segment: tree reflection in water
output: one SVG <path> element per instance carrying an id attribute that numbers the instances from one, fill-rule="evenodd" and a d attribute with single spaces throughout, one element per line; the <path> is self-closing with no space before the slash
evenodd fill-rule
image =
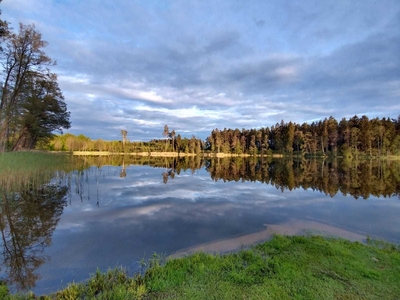
<path id="1" fill-rule="evenodd" d="M 282 190 L 292 190 L 298 188 L 317 190 L 333 197 L 339 192 L 345 195 L 350 195 L 357 199 L 362 198 L 367 199 L 371 196 L 383 197 L 400 196 L 400 164 L 398 161 L 380 160 L 354 160 L 350 161 L 340 160 L 299 160 L 295 161 L 291 160 L 277 160 L 253 158 L 248 159 L 238 158 L 231 158 L 233 159 L 211 160 L 206 162 L 206 168 L 213 180 L 236 181 L 256 181 L 272 185 Z"/>
<path id="2" fill-rule="evenodd" d="M 163 157 L 133 156 L 119 156 L 105 157 L 87 157 L 83 162 L 76 161 L 78 171 L 95 165 L 99 167 L 105 165 L 123 166 L 120 176 L 126 177 L 126 168 L 130 165 L 147 165 L 166 169 L 161 175 L 165 184 L 174 176 L 179 175 L 181 171 L 191 170 L 192 174 L 199 169 L 204 168 L 209 172 L 212 179 L 216 181 L 220 180 L 227 181 L 255 181 L 270 184 L 283 191 L 299 188 L 317 190 L 333 197 L 339 192 L 345 195 L 350 195 L 357 199 L 361 197 L 367 200 L 370 196 L 385 197 L 400 195 L 400 161 L 375 159 L 363 160 L 323 159 L 273 159 L 269 157 L 256 157 L 204 158 L 200 156 L 188 157 L 173 157 L 167 158 Z M 84 188 L 78 190 L 82 192 Z"/>
<path id="3" fill-rule="evenodd" d="M 48 259 L 43 253 L 44 249 L 51 244 L 51 236 L 54 231 L 66 204 L 66 196 L 68 188 L 63 186 L 49 185 L 45 185 L 37 189 L 33 188 L 26 188 L 17 192 L 9 192 L 1 190 L 1 197 L 0 228 L 3 247 L 3 253 L 2 272 L 7 274 L 5 281 L 9 284 L 14 285 L 19 290 L 26 290 L 34 287 L 39 275 L 34 271 Z"/>

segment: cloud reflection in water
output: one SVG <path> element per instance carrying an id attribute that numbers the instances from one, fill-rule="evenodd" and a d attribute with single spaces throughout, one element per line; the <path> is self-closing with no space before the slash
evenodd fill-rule
<path id="1" fill-rule="evenodd" d="M 182 171 L 164 185 L 162 175 L 164 169 L 145 166 L 130 166 L 126 168 L 127 177 L 119 178 L 120 167 L 105 166 L 98 170 L 93 167 L 85 171 L 89 176 L 83 178 L 83 201 L 78 195 L 73 193 L 53 237 L 53 245 L 45 251 L 52 259 L 40 269 L 44 279 L 38 281 L 38 292 L 54 286 L 55 282 L 63 282 L 83 280 L 98 267 L 103 270 L 119 265 L 125 265 L 133 271 L 137 269 L 139 261 L 155 252 L 169 255 L 185 249 L 195 249 L 200 245 L 208 245 L 207 251 L 218 251 L 218 241 L 231 240 L 241 236 L 245 237 L 266 230 L 270 233 L 275 228 L 284 228 L 290 224 L 298 224 L 291 226 L 315 226 L 322 223 L 321 228 L 329 228 L 336 232 L 363 236 L 370 235 L 398 242 L 400 222 L 397 218 L 400 205 L 397 199 L 387 199 L 380 201 L 374 197 L 358 201 L 351 197 L 338 194 L 334 197 L 327 196 L 323 193 L 309 189 L 297 189 L 282 191 L 274 186 L 259 182 L 216 181 L 211 179 L 209 173 L 203 169 L 198 170 L 192 174 L 190 170 Z M 79 181 L 72 181 L 71 191 L 75 192 L 75 184 Z"/>

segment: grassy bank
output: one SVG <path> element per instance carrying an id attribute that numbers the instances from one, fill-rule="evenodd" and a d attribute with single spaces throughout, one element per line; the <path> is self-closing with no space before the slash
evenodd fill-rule
<path id="1" fill-rule="evenodd" d="M 9 153 L 0 153 L 0 187 L 4 189 L 11 190 L 22 185 L 33 184 L 40 184 L 49 180 L 53 176 L 56 171 L 61 170 L 68 166 L 68 156 L 64 154 L 53 154 L 42 152 L 9 152 Z"/>
<path id="2" fill-rule="evenodd" d="M 156 257 L 150 261 L 150 265 L 145 274 L 129 278 L 123 270 L 113 270 L 106 273 L 96 272 L 88 282 L 70 285 L 65 289 L 52 295 L 45 296 L 41 299 L 217 299 L 398 299 L 400 292 L 400 249 L 396 246 L 383 243 L 371 242 L 367 245 L 340 239 L 333 239 L 314 236 L 310 237 L 297 236 L 291 237 L 276 236 L 271 240 L 250 249 L 225 255 L 214 255 L 199 253 L 184 258 L 168 260 L 163 266 Z M 0 296 L 6 299 L 18 299 L 17 296 L 9 295 L 4 285 Z M 34 295 L 18 297 L 19 299 L 34 299 Z"/>

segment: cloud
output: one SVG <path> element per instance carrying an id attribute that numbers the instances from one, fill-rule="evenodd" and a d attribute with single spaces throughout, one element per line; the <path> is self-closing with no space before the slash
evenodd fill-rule
<path id="1" fill-rule="evenodd" d="M 114 2 L 79 1 L 57 2 L 41 0 L 33 6 L 28 0 L 16 0 L 3 2 L 3 18 L 12 22 L 35 23 L 49 45 L 46 52 L 59 63 L 54 71 L 59 74 L 59 81 L 72 116 L 72 133 L 82 133 L 93 138 L 118 139 L 121 126 L 135 134 L 135 140 L 149 140 L 158 136 L 164 124 L 168 124 L 179 133 L 205 138 L 214 127 L 231 128 L 270 126 L 282 120 L 300 123 L 332 116 L 340 118 L 366 112 L 369 117 L 396 117 L 400 112 L 398 105 L 399 87 L 400 4 L 394 0 L 352 2 L 345 1 L 325 2 L 254 2 L 251 6 L 238 1 L 221 1 L 217 7 L 213 1 L 191 2 L 182 1 L 158 2 L 120 1 L 116 6 Z"/>

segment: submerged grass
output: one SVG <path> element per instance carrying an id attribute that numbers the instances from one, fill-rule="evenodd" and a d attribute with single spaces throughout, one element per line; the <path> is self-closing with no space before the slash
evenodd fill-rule
<path id="1" fill-rule="evenodd" d="M 240 252 L 223 255 L 215 255 L 198 253 L 182 258 L 169 260 L 163 265 L 154 260 L 145 274 L 128 277 L 125 271 L 120 269 L 111 270 L 106 273 L 97 272 L 85 283 L 72 283 L 65 289 L 51 295 L 41 296 L 40 299 L 400 299 L 400 250 L 398 246 L 385 243 L 371 241 L 366 245 L 341 239 L 324 238 L 317 236 L 296 236 L 292 237 L 282 236 L 275 236 L 272 240 Z M 34 295 L 16 296 L 0 289 L 4 299 L 37 299 Z"/>
<path id="2" fill-rule="evenodd" d="M 57 171 L 61 170 L 68 166 L 68 156 L 64 154 L 53 154 L 42 152 L 12 152 L 8 153 L 0 153 L 0 187 L 5 190 L 12 191 L 22 186 L 31 185 L 35 185 L 37 186 L 51 179 Z"/>

